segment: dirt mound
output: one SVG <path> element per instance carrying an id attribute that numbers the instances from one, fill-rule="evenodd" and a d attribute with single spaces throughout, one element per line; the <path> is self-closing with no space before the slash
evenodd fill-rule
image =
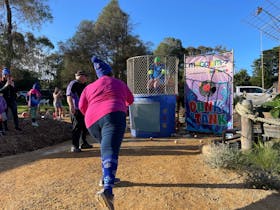
<path id="1" fill-rule="evenodd" d="M 9 131 L 6 132 L 6 135 L 0 137 L 0 157 L 29 151 L 33 151 L 44 147 L 54 145 L 61 142 L 71 139 L 71 124 L 63 121 L 58 121 L 50 119 L 39 119 L 38 121 L 39 127 L 33 127 L 31 124 L 31 120 L 27 118 L 20 118 L 19 121 L 22 131 L 18 131 L 13 128 L 13 122 L 9 120 Z"/>

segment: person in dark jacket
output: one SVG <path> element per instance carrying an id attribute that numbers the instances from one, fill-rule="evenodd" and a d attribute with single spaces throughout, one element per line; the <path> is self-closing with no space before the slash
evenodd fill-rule
<path id="1" fill-rule="evenodd" d="M 71 152 L 81 152 L 81 149 L 88 149 L 93 147 L 92 145 L 87 142 L 86 137 L 88 133 L 84 120 L 84 116 L 79 109 L 78 105 L 79 103 L 80 96 L 83 90 L 86 86 L 87 76 L 85 72 L 83 71 L 78 71 L 75 75 L 75 79 L 70 82 L 67 87 L 66 94 L 67 98 L 67 102 L 69 106 L 69 110 L 71 118 L 72 126 L 72 143 Z M 83 143 L 79 147 L 80 143 L 80 139 L 81 137 Z"/>
<path id="2" fill-rule="evenodd" d="M 17 105 L 16 98 L 17 98 L 15 85 L 9 69 L 5 67 L 2 71 L 2 79 L 0 83 L 0 93 L 2 93 L 7 103 L 7 108 L 6 112 L 8 116 L 8 108 L 10 108 L 13 116 L 14 123 L 15 129 L 20 131 L 23 130 L 19 127 L 19 123 Z M 4 124 L 5 129 L 7 132 L 8 128 L 7 121 L 5 121 Z"/>

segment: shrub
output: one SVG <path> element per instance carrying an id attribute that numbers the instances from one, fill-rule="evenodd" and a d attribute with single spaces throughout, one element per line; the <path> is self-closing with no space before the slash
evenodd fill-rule
<path id="1" fill-rule="evenodd" d="M 246 182 L 250 185 L 255 188 L 264 189 L 275 189 L 280 190 L 280 142 L 275 142 L 271 141 L 271 142 L 264 143 L 260 142 L 254 145 L 254 147 L 251 151 L 247 152 L 242 152 L 235 148 L 231 148 L 226 144 L 212 144 L 208 152 L 205 156 L 205 162 L 211 166 L 211 167 L 218 168 L 233 169 L 246 175 Z"/>
<path id="2" fill-rule="evenodd" d="M 268 189 L 275 189 L 280 190 L 280 149 L 279 151 L 280 146 L 279 142 L 270 142 L 264 143 L 260 142 L 256 144 L 251 152 L 247 154 L 247 166 L 244 167 L 244 171 L 247 175 L 246 181 L 255 188 Z"/>
<path id="3" fill-rule="evenodd" d="M 274 142 L 270 142 L 264 143 L 260 142 L 256 144 L 255 143 L 254 147 L 251 152 L 247 154 L 247 158 L 248 162 L 251 166 L 251 168 L 255 168 L 257 170 L 261 170 L 265 171 L 272 172 L 280 173 L 280 154 L 279 150 Z"/>
<path id="4" fill-rule="evenodd" d="M 267 108 L 270 110 L 271 111 L 269 111 L 272 117 L 276 119 L 278 119 L 280 116 L 280 95 L 276 96 L 272 101 L 265 102 L 262 106 L 262 107 Z"/>
<path id="5" fill-rule="evenodd" d="M 242 158 L 241 153 L 237 148 L 231 147 L 230 148 L 228 144 L 224 144 L 221 143 L 217 144 L 211 144 L 210 148 L 208 152 L 205 156 L 205 162 L 213 168 L 217 168 L 234 169 L 239 169 L 240 167 L 240 163 L 242 162 Z"/>

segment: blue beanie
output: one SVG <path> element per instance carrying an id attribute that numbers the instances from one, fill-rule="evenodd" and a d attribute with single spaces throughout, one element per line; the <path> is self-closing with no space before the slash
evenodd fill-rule
<path id="1" fill-rule="evenodd" d="M 94 66 L 96 73 L 97 77 L 99 78 L 105 75 L 109 75 L 112 71 L 112 69 L 108 64 L 103 61 L 99 59 L 95 56 L 94 55 L 91 59 L 92 62 Z"/>
<path id="2" fill-rule="evenodd" d="M 36 90 L 40 91 L 40 84 L 37 82 L 36 81 L 33 85 L 32 89 L 36 89 Z"/>
<path id="3" fill-rule="evenodd" d="M 9 69 L 6 67 L 2 70 L 2 75 L 10 75 L 11 74 Z"/>

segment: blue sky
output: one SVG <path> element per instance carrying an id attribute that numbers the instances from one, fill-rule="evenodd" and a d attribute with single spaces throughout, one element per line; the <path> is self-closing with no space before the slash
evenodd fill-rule
<path id="1" fill-rule="evenodd" d="M 138 35 L 141 40 L 154 43 L 153 50 L 157 47 L 159 43 L 167 37 L 171 37 L 182 40 L 183 47 L 192 47 L 204 46 L 213 47 L 220 45 L 234 51 L 235 71 L 242 69 L 247 69 L 250 75 L 252 71 L 251 66 L 254 60 L 260 57 L 260 50 L 270 49 L 280 44 L 264 35 L 261 42 L 260 30 L 245 22 L 250 22 L 258 6 L 266 6 L 268 0 L 205 0 L 201 1 L 195 0 L 127 0 L 119 0 L 120 8 L 130 16 L 130 21 L 133 26 L 133 34 Z M 111 0 L 49 0 L 50 5 L 54 19 L 52 23 L 46 23 L 36 35 L 45 35 L 56 45 L 58 41 L 65 41 L 74 35 L 78 25 L 83 20 L 89 20 L 96 21 L 103 9 Z M 280 0 L 269 0 L 276 4 L 280 5 Z"/>

